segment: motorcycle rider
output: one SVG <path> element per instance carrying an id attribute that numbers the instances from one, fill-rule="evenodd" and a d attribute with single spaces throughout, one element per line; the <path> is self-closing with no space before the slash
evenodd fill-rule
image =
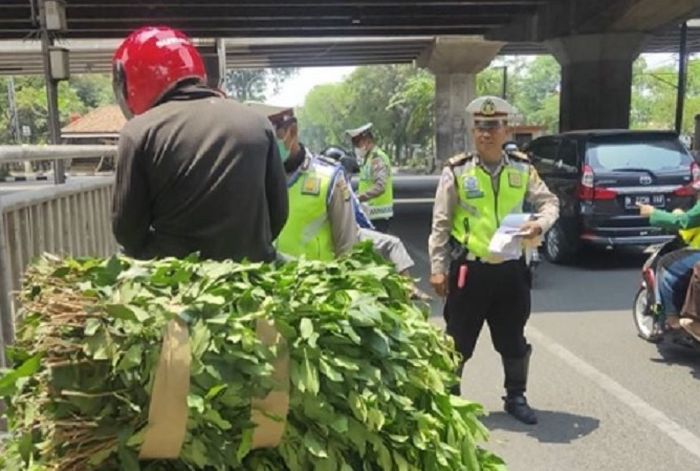
<path id="1" fill-rule="evenodd" d="M 657 296 L 662 312 L 660 329 L 677 330 L 681 328 L 680 317 L 682 302 L 674 302 L 674 299 L 679 299 L 681 293 L 685 295 L 695 263 L 700 262 L 700 200 L 686 212 L 679 209 L 669 212 L 644 204 L 639 204 L 640 216 L 648 217 L 651 225 L 679 232 L 686 243 L 687 247 L 668 253 L 661 258 L 657 266 Z M 696 192 L 700 191 L 700 181 L 692 184 Z"/>
<path id="2" fill-rule="evenodd" d="M 132 33 L 118 48 L 113 59 L 113 84 L 117 101 L 129 120 L 120 132 L 112 220 L 114 236 L 128 255 L 144 259 L 169 256 L 183 257 L 198 251 L 203 258 L 263 261 L 273 261 L 276 254 L 272 243 L 283 227 L 287 218 L 288 207 L 285 174 L 280 161 L 273 131 L 268 122 L 233 100 L 224 99 L 221 93 L 206 86 L 206 74 L 202 58 L 188 37 L 175 29 L 160 27 L 143 27 Z"/>
<path id="3" fill-rule="evenodd" d="M 681 326 L 695 339 L 700 343 L 700 264 L 696 263 L 694 266 L 685 301 L 681 313 L 682 317 L 680 321 Z"/>

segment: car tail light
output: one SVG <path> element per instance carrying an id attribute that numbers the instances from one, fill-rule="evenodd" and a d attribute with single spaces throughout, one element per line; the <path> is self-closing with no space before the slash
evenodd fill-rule
<path id="1" fill-rule="evenodd" d="M 692 185 L 688 185 L 677 188 L 674 192 L 673 191 L 674 196 L 684 197 L 688 197 L 695 196 L 696 194 L 696 190 L 694 189 Z"/>
<path id="2" fill-rule="evenodd" d="M 590 166 L 586 165 L 583 168 L 583 173 L 578 188 L 577 195 L 580 200 L 591 201 L 612 200 L 617 197 L 617 192 L 606 188 L 594 186 L 594 174 L 593 170 Z"/>

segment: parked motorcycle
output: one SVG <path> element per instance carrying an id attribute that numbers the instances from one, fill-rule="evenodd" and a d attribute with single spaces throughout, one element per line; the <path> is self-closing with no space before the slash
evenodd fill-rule
<path id="1" fill-rule="evenodd" d="M 656 276 L 659 260 L 666 254 L 684 247 L 685 245 L 679 237 L 666 243 L 650 246 L 645 252 L 650 254 L 642 268 L 641 286 L 634 299 L 633 312 L 633 318 L 639 337 L 649 342 L 658 343 L 667 340 L 673 343 L 700 351 L 700 343 L 683 329 L 673 330 L 667 330 L 658 328 L 659 318 L 658 300 L 655 293 L 657 281 Z M 679 297 L 685 298 L 680 292 Z"/>

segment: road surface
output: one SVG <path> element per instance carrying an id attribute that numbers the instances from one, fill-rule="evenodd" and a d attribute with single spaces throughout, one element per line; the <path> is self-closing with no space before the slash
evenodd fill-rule
<path id="1" fill-rule="evenodd" d="M 533 294 L 533 311 L 527 335 L 534 348 L 528 398 L 539 414 L 540 424 L 532 428 L 518 423 L 502 412 L 502 370 L 499 357 L 492 347 L 485 327 L 474 357 L 467 365 L 463 381 L 464 398 L 482 403 L 490 414 L 483 420 L 492 432 L 491 441 L 486 446 L 505 458 L 511 471 L 608 471 L 700 470 L 700 355 L 672 345 L 659 347 L 644 342 L 636 336 L 631 314 L 632 300 L 639 283 L 639 269 L 645 256 L 638 252 L 591 252 L 578 266 L 564 267 L 545 264 L 541 267 Z M 418 264 L 415 275 L 427 278 L 426 242 L 430 222 L 429 209 L 402 210 L 392 230 L 404 239 Z M 443 326 L 439 302 L 433 304 L 433 321 Z"/>

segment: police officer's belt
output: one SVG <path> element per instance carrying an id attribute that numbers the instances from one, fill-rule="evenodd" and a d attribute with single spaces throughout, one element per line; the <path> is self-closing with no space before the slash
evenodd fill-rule
<path id="1" fill-rule="evenodd" d="M 480 263 L 487 264 L 496 265 L 504 263 L 505 260 L 499 259 L 485 259 L 477 256 L 471 253 L 467 253 L 466 256 L 466 260 Z"/>

